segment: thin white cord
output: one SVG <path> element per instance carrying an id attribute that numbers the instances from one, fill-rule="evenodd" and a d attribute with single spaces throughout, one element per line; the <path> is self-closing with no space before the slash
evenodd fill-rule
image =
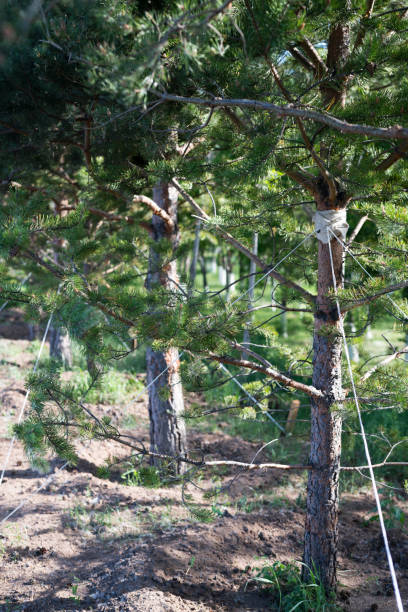
<path id="1" fill-rule="evenodd" d="M 54 314 L 51 314 L 48 320 L 46 328 L 43 336 L 42 341 L 36 360 L 33 370 L 33 373 L 35 373 L 37 369 L 38 365 L 44 346 L 49 329 Z M 8 451 L 1 474 L 0 479 L 0 485 L 2 484 L 4 476 L 11 454 L 14 444 L 16 440 L 16 436 L 14 435 L 10 443 Z M 25 395 L 23 405 L 20 412 L 17 423 L 19 425 L 21 422 L 23 416 L 30 392 L 30 389 L 28 389 Z"/>
<path id="2" fill-rule="evenodd" d="M 369 277 L 371 279 L 373 279 L 373 277 L 368 271 L 358 260 L 354 255 L 350 249 L 350 247 L 343 242 L 337 235 L 333 234 L 340 244 L 342 245 L 346 252 L 350 254 L 353 259 L 360 267 Z M 404 317 L 404 319 L 408 319 L 408 315 L 400 308 L 398 304 L 394 302 L 394 301 L 388 294 L 385 296 L 392 304 Z"/>
<path id="3" fill-rule="evenodd" d="M 262 408 L 262 407 L 253 395 L 247 391 L 243 385 L 233 376 L 231 374 L 228 369 L 223 365 L 225 364 L 220 363 L 221 368 L 228 374 L 231 378 L 258 407 L 261 408 L 263 414 L 266 414 L 271 421 L 283 432 L 285 432 L 284 428 L 267 412 L 265 412 Z"/>
<path id="4" fill-rule="evenodd" d="M 308 235 L 296 246 L 288 253 L 276 264 L 264 274 L 261 278 L 257 280 L 251 288 L 247 290 L 243 293 L 231 303 L 231 306 L 237 302 L 250 292 L 255 286 L 261 282 L 268 276 L 269 276 L 272 271 L 275 271 L 278 266 L 282 263 L 293 253 L 305 242 L 316 233 L 314 231 Z"/>
<path id="5" fill-rule="evenodd" d="M 382 534 L 393 585 L 397 607 L 399 612 L 404 612 L 400 593 L 391 552 L 389 546 L 388 538 L 384 522 L 383 515 L 376 482 L 373 469 L 364 426 L 362 419 L 361 412 L 354 380 L 350 357 L 345 333 L 343 323 L 340 306 L 337 296 L 337 288 L 333 260 L 331 245 L 331 240 L 328 244 L 332 277 L 333 281 L 333 286 L 336 297 L 336 302 L 339 319 L 340 329 L 343 340 L 345 353 L 357 411 L 362 437 L 374 495 L 377 507 Z M 329 230 L 334 236 L 335 234 Z"/>
<path id="6" fill-rule="evenodd" d="M 21 508 L 27 503 L 28 503 L 31 497 L 47 486 L 61 471 L 65 469 L 69 462 L 67 460 L 59 469 L 59 470 L 55 472 L 50 476 L 35 490 L 24 500 L 15 508 L 9 513 L 0 521 L 0 526 L 5 522 Z"/>

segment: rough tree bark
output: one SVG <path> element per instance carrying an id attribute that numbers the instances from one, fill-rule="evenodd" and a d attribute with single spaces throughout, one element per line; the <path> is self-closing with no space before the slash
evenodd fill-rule
<path id="1" fill-rule="evenodd" d="M 317 572 L 327 591 L 334 590 L 336 586 L 336 562 L 338 535 L 338 506 L 342 419 L 335 404 L 345 396 L 342 387 L 341 364 L 342 346 L 339 331 L 339 321 L 336 306 L 326 293 L 333 288 L 332 273 L 328 245 L 318 241 L 318 288 L 314 327 L 313 386 L 323 391 L 326 396 L 322 399 L 313 399 L 311 407 L 311 438 L 310 463 L 314 468 L 309 472 L 308 485 L 304 553 L 304 564 L 303 576 L 306 581 L 309 577 L 309 569 Z M 334 237 L 331 243 L 337 288 L 343 287 L 343 247 Z M 328 209 L 323 203 L 318 203 L 318 209 Z M 337 203 L 338 207 L 345 205 Z"/>
<path id="2" fill-rule="evenodd" d="M 180 367 L 178 349 L 174 348 L 164 351 L 154 351 L 149 346 L 146 353 L 147 369 L 147 381 L 149 389 L 150 442 L 152 451 L 176 456 L 185 455 L 187 451 L 186 434 L 185 424 L 182 415 L 184 411 L 183 393 L 179 370 Z M 176 249 L 179 239 L 179 234 L 177 224 L 177 208 L 178 192 L 174 187 L 168 184 L 159 184 L 154 187 L 153 194 L 153 199 L 170 217 L 174 224 L 173 229 L 169 228 L 165 221 L 155 214 L 152 220 L 153 238 L 157 241 L 167 237 Z M 149 270 L 146 282 L 147 289 L 151 289 L 160 284 L 171 290 L 176 290 L 178 281 L 177 270 L 175 259 L 163 266 L 160 257 L 152 247 L 149 258 Z M 178 462 L 170 469 L 177 473 L 182 473 L 184 466 L 183 462 Z M 168 370 L 153 382 L 167 366 Z"/>

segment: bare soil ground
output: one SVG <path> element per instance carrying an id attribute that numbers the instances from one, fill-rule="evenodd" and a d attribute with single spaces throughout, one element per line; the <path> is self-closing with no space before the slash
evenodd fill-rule
<path id="1" fill-rule="evenodd" d="M 20 445 L 16 443 L 0 492 L 0 519 L 26 498 L 30 500 L 0 528 L 1 579 L 0 586 L 0 611 L 26 611 L 95 610 L 114 611 L 240 611 L 269 609 L 270 601 L 255 583 L 250 582 L 251 568 L 260 566 L 267 561 L 301 559 L 304 516 L 305 479 L 300 475 L 283 476 L 279 472 L 244 473 L 232 482 L 233 471 L 219 475 L 218 484 L 230 484 L 218 500 L 218 515 L 214 521 L 206 524 L 193 519 L 183 504 L 179 486 L 149 489 L 138 486 L 128 486 L 115 472 L 109 480 L 98 478 L 96 469 L 109 457 L 123 457 L 126 451 L 115 443 L 77 443 L 81 461 L 75 469 L 59 471 L 51 483 L 38 492 L 34 492 L 46 478 L 31 469 Z M 355 493 L 344 495 L 341 503 L 339 555 L 339 603 L 345 611 L 396 610 L 377 522 L 365 523 L 375 506 L 368 488 Z M 2 465 L 10 442 L 10 425 L 15 422 L 24 398 L 22 378 L 36 357 L 28 349 L 28 340 L 0 340 L 0 456 Z M 226 435 L 221 425 L 213 434 L 189 429 L 191 447 L 200 448 L 213 458 L 251 460 L 259 445 Z M 404 601 L 408 604 L 408 538 L 405 530 L 390 530 L 390 539 Z M 130 408 L 135 424 L 130 433 L 148 442 L 146 397 Z M 119 426 L 127 416 L 119 405 L 95 407 L 99 413 L 109 412 Z M 195 501 L 211 506 L 214 502 L 204 497 L 201 490 L 191 486 L 187 489 Z M 194 481 L 205 490 L 215 484 L 208 473 Z M 51 470 L 55 472 L 62 463 L 54 459 Z"/>

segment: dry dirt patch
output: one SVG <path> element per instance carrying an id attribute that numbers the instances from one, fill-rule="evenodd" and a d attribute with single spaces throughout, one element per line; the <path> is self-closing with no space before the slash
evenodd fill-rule
<path id="1" fill-rule="evenodd" d="M 304 514 L 300 500 L 304 494 L 304 480 L 299 476 L 284 477 L 276 472 L 241 474 L 223 494 L 218 517 L 208 525 L 195 521 L 182 504 L 179 487 L 144 488 L 127 486 L 117 473 L 111 481 L 97 478 L 97 469 L 107 457 L 121 457 L 127 451 L 114 442 L 77 444 L 81 460 L 76 469 L 60 472 L 46 488 L 32 495 L 29 502 L 2 527 L 0 542 L 2 565 L 0 588 L 1 612 L 60 610 L 186 611 L 268 610 L 268 600 L 251 580 L 250 568 L 268 561 L 301 559 Z M 374 505 L 369 491 L 344 495 L 340 518 L 339 569 L 341 604 L 345 611 L 396 610 L 377 523 L 364 524 Z M 17 443 L 0 492 L 1 518 L 35 490 L 45 479 L 30 468 L 21 448 Z M 215 433 L 191 432 L 192 445 L 213 456 L 248 461 L 259 446 L 227 435 L 220 430 Z M 0 428 L 0 456 L 4 458 L 9 443 L 8 430 L 23 402 L 22 383 L 7 377 L 10 366 L 0 365 L 0 377 L 2 385 Z M 390 538 L 404 599 L 408 597 L 408 540 L 405 532 L 391 530 Z M 147 413 L 145 400 L 136 404 L 133 412 L 137 423 L 131 434 L 147 440 Z M 124 422 L 121 407 L 98 406 L 97 411 L 110 411 L 117 423 Z M 210 507 L 213 501 L 193 490 L 193 499 Z M 219 483 L 226 485 L 234 475 L 230 472 L 219 476 Z M 214 484 L 207 475 L 198 484 L 205 490 Z M 29 362 L 26 356 L 21 358 L 25 368 Z M 61 462 L 53 461 L 52 470 L 56 469 Z"/>

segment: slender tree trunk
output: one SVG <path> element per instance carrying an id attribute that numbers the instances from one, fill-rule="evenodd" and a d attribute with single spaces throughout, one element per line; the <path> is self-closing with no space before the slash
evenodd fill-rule
<path id="1" fill-rule="evenodd" d="M 56 327 L 50 327 L 49 334 L 50 357 L 57 359 L 63 362 L 64 366 L 71 369 L 73 362 L 71 344 L 70 340 L 69 335 L 60 328 Z"/>
<path id="2" fill-rule="evenodd" d="M 207 272 L 206 268 L 206 264 L 204 256 L 200 252 L 199 257 L 200 265 L 202 276 L 203 285 L 203 289 L 206 293 L 208 291 Z"/>
<path id="3" fill-rule="evenodd" d="M 313 385 L 325 392 L 325 399 L 312 400 L 311 408 L 311 439 L 310 462 L 313 468 L 309 473 L 307 499 L 304 556 L 305 567 L 302 575 L 306 581 L 309 577 L 308 568 L 317 572 L 327 592 L 336 588 L 336 563 L 338 532 L 338 492 L 341 445 L 341 417 L 335 403 L 343 398 L 341 371 L 341 359 L 342 349 L 337 310 L 335 305 L 327 296 L 327 292 L 333 288 L 332 274 L 328 246 L 318 241 L 318 292 L 315 319 L 313 371 Z M 343 285 L 342 271 L 343 251 L 337 239 L 332 239 L 331 244 L 337 288 Z"/>
<path id="4" fill-rule="evenodd" d="M 146 354 L 147 368 L 147 381 L 149 389 L 150 442 L 152 451 L 174 456 L 184 455 L 187 451 L 185 423 L 182 415 L 184 411 L 183 393 L 179 370 L 180 366 L 178 349 L 172 348 L 164 352 L 160 351 L 154 351 L 149 347 Z M 153 215 L 152 224 L 154 239 L 158 241 L 165 238 L 171 241 L 173 248 L 177 247 L 179 240 L 179 235 L 177 227 L 177 205 L 178 193 L 176 189 L 168 184 L 157 184 L 153 191 L 153 200 L 168 213 L 175 225 L 175 229 L 171 231 L 160 217 Z M 178 279 L 175 259 L 163 266 L 159 254 L 151 248 L 149 260 L 149 270 L 146 282 L 147 289 L 151 289 L 161 284 L 170 290 L 176 291 Z M 182 472 L 185 465 L 181 462 L 177 462 L 170 470 L 177 473 Z M 159 378 L 155 380 L 167 367 L 168 369 Z M 156 459 L 155 464 L 161 464 Z"/>
<path id="5" fill-rule="evenodd" d="M 221 250 L 220 246 L 216 247 L 213 253 L 211 264 L 211 273 L 216 274 L 218 270 L 218 264 L 217 259 Z"/>
<path id="6" fill-rule="evenodd" d="M 59 327 L 50 326 L 48 337 L 49 345 L 50 357 L 61 361 L 66 368 L 72 368 L 73 360 L 71 342 L 68 333 Z M 58 251 L 55 251 L 53 256 L 55 263 L 59 263 Z M 62 241 L 56 240 L 56 244 Z M 61 212 L 57 213 L 62 216 Z"/>
<path id="7" fill-rule="evenodd" d="M 255 278 L 256 268 L 256 264 L 252 259 L 250 262 L 250 273 L 248 285 L 248 300 L 247 302 L 249 310 L 251 308 L 254 298 Z M 250 313 L 244 330 L 243 339 L 243 345 L 250 343 L 250 335 L 249 328 L 251 324 L 252 320 L 252 316 Z M 258 233 L 254 231 L 253 238 L 252 251 L 256 256 L 258 253 Z M 246 355 L 242 354 L 242 359 L 246 359 Z"/>
<path id="8" fill-rule="evenodd" d="M 29 341 L 31 341 L 35 340 L 38 336 L 38 325 L 33 324 L 29 323 L 31 324 L 28 324 L 28 337 Z"/>

